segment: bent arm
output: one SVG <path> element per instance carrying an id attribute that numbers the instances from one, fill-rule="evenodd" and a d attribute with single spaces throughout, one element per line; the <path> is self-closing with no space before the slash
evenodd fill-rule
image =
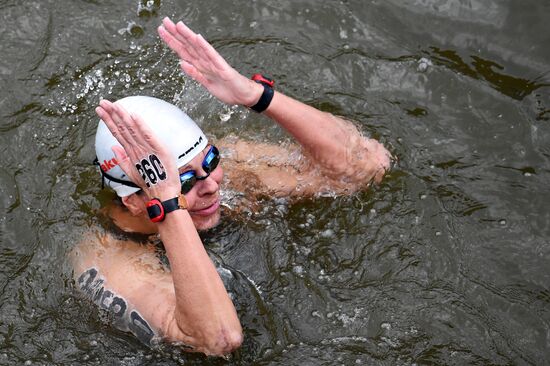
<path id="1" fill-rule="evenodd" d="M 158 223 L 158 230 L 165 247 L 170 264 L 175 294 L 175 307 L 173 313 L 168 316 L 162 328 L 173 337 L 207 354 L 224 354 L 238 347 L 242 340 L 242 331 L 235 309 L 213 264 L 206 252 L 190 216 L 187 210 L 179 209 L 166 215 L 165 220 Z M 113 147 L 118 164 L 133 181 L 151 198 L 155 197 L 163 201 L 176 197 L 180 194 L 179 176 L 172 156 L 147 124 L 138 115 L 131 115 L 121 106 L 102 100 L 96 112 L 122 146 Z M 146 184 L 134 165 L 143 157 L 156 155 L 165 174 L 154 183 Z M 156 311 L 148 308 L 147 313 Z"/>
<path id="2" fill-rule="evenodd" d="M 198 345 L 197 349 L 207 354 L 226 354 L 239 347 L 242 341 L 242 330 L 235 309 L 213 264 L 206 252 L 189 214 L 186 210 L 177 210 L 167 215 L 164 221 L 159 224 L 159 233 L 164 244 L 171 267 L 176 299 L 176 307 L 172 324 L 167 325 L 174 333 L 180 333 L 184 343 L 192 345 Z"/>
<path id="3" fill-rule="evenodd" d="M 275 92 L 272 102 L 264 113 L 284 128 L 298 141 L 312 161 L 322 168 L 324 173 L 331 177 L 342 177 L 348 181 L 360 182 L 374 178 L 378 181 L 389 167 L 389 152 L 377 141 L 364 138 L 356 128 L 349 122 L 332 114 L 320 111 L 279 92 Z M 181 22 L 175 24 L 166 17 L 158 30 L 160 36 L 168 46 L 178 54 L 181 60 L 181 67 L 184 72 L 203 85 L 213 95 L 225 103 L 252 106 L 259 100 L 263 90 L 263 86 L 243 76 L 230 66 L 223 58 L 202 36 L 195 33 Z"/>
<path id="4" fill-rule="evenodd" d="M 390 160 L 390 153 L 376 140 L 364 138 L 353 124 L 332 114 L 318 110 L 281 93 L 275 92 L 272 102 L 264 113 L 275 121 L 291 134 L 300 144 L 315 163 L 323 169 L 324 174 L 332 178 L 342 178 L 349 182 L 360 182 L 373 179 L 378 182 L 389 168 Z"/>

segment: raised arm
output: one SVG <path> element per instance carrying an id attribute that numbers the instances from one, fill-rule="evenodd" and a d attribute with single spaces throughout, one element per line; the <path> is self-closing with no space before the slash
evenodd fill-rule
<path id="1" fill-rule="evenodd" d="M 225 354 L 239 346 L 242 340 L 242 330 L 234 307 L 212 262 L 208 256 L 187 210 L 179 209 L 166 215 L 166 219 L 158 224 L 158 230 L 169 259 L 175 292 L 175 307 L 163 320 L 163 332 L 169 335 L 172 340 L 177 340 L 194 347 L 194 350 L 210 354 Z M 123 146 L 124 150 L 119 147 L 113 149 L 120 166 L 132 180 L 137 183 L 149 198 L 157 198 L 163 201 L 178 196 L 180 192 L 179 177 L 175 162 L 168 151 L 160 142 L 151 130 L 138 116 L 130 115 L 120 106 L 104 100 L 95 111 L 106 124 L 114 136 Z M 163 174 L 159 174 L 155 184 L 146 184 L 134 164 L 147 157 L 151 160 L 153 155 L 161 162 L 156 166 L 164 169 Z M 146 298 L 151 294 L 143 293 Z M 147 311 L 154 312 L 155 308 Z"/>
<path id="2" fill-rule="evenodd" d="M 276 91 L 272 101 L 264 113 L 278 123 L 298 141 L 312 161 L 322 168 L 325 174 L 334 178 L 339 177 L 355 184 L 373 179 L 380 180 L 390 163 L 390 154 L 381 144 L 374 140 L 364 138 L 353 124 L 329 113 L 323 112 Z M 214 96 L 224 103 L 243 105 L 249 107 L 257 103 L 263 91 L 263 86 L 236 72 L 223 58 L 201 35 L 195 33 L 180 21 L 176 24 L 166 17 L 158 30 L 161 39 L 181 58 L 181 67 L 184 72 L 201 84 Z"/>

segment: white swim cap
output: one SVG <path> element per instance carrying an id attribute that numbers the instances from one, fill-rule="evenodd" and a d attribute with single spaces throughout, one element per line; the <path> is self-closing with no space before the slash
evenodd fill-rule
<path id="1" fill-rule="evenodd" d="M 174 105 L 156 98 L 144 96 L 132 96 L 117 100 L 117 104 L 121 105 L 129 112 L 140 116 L 172 154 L 176 163 L 177 168 L 184 166 L 206 147 L 208 140 L 202 131 L 190 117 Z M 108 129 L 104 122 L 100 120 L 96 134 L 95 145 L 97 159 L 105 184 L 115 190 L 118 196 L 124 197 L 141 190 L 129 178 L 119 166 L 112 150 L 112 146 L 121 146 Z"/>

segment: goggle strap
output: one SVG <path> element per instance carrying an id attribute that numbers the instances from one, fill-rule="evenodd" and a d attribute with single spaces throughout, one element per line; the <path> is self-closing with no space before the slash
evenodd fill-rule
<path id="1" fill-rule="evenodd" d="M 106 178 L 110 180 L 111 181 L 122 184 L 126 186 L 141 189 L 139 186 L 134 183 L 130 181 L 122 180 L 114 177 L 103 171 L 100 166 L 100 173 L 102 174 L 102 189 L 104 189 L 105 179 Z M 97 158 L 97 156 L 93 162 L 94 165 L 101 166 L 100 165 Z"/>

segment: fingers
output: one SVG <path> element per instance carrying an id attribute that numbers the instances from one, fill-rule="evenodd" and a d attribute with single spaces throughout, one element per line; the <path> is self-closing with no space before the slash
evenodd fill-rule
<path id="1" fill-rule="evenodd" d="M 185 61 L 186 60 L 181 60 L 180 63 L 181 69 L 188 75 L 193 79 L 203 85 L 207 86 L 208 84 L 208 79 L 201 73 L 191 64 Z"/>
<path id="2" fill-rule="evenodd" d="M 226 68 L 230 67 L 222 56 L 215 50 L 213 46 L 202 37 L 202 35 L 198 35 L 197 45 L 202 51 L 213 65 L 217 68 L 222 70 Z"/>
<path id="3" fill-rule="evenodd" d="M 145 135 L 148 131 L 148 127 L 145 123 L 140 117 L 130 114 L 120 105 L 114 102 L 113 107 L 113 114 L 115 122 L 119 124 L 119 126 L 124 126 L 125 128 L 119 128 L 119 129 L 128 142 L 133 146 L 147 146 Z"/>
<path id="4" fill-rule="evenodd" d="M 118 163 L 124 172 L 128 175 L 132 171 L 131 168 L 132 166 L 129 158 L 125 151 L 121 146 L 115 145 L 110 148 L 113 152 Z"/>
<path id="5" fill-rule="evenodd" d="M 199 70 L 203 72 L 207 70 L 210 71 L 212 68 L 210 59 L 201 46 L 201 42 L 207 43 L 202 37 L 191 30 L 181 21 L 175 24 L 168 18 L 164 18 L 162 26 L 159 27 L 158 31 L 159 35 L 168 46 L 177 53 L 180 58 L 194 65 Z"/>
<path id="6" fill-rule="evenodd" d="M 147 125 L 138 117 L 130 115 L 122 106 L 106 100 L 102 100 L 99 107 L 96 108 L 96 113 L 105 123 L 113 135 L 126 151 L 132 160 L 140 157 L 137 148 L 149 146 L 145 136 L 152 135 Z"/>
<path id="7" fill-rule="evenodd" d="M 170 31 L 166 28 L 162 26 L 158 26 L 158 31 L 159 35 L 163 41 L 167 44 L 169 48 L 173 50 L 181 59 L 190 60 L 191 56 L 185 47 L 183 42 L 178 37 L 173 35 L 176 34 L 177 36 L 177 32 L 174 25 L 174 31 Z"/>
<path id="8" fill-rule="evenodd" d="M 194 59 L 198 60 L 201 58 L 200 51 L 200 47 L 197 47 L 197 34 L 192 31 L 180 21 L 176 25 L 176 30 L 178 35 L 186 41 L 186 49 Z"/>
<path id="9" fill-rule="evenodd" d="M 113 104 L 106 100 L 102 100 L 99 105 L 96 109 L 96 113 L 104 122 L 115 138 L 123 145 L 127 143 L 119 128 L 119 127 L 112 117 L 113 111 Z"/>
<path id="10" fill-rule="evenodd" d="M 159 34 L 162 38 L 166 37 L 168 39 L 165 40 L 174 51 L 177 52 L 180 57 L 188 61 L 191 61 L 197 59 L 199 55 L 197 53 L 192 43 L 193 43 L 194 33 L 180 22 L 176 25 L 168 18 L 163 18 L 163 29 L 159 26 Z M 183 31 L 183 33 L 178 30 L 178 25 Z"/>

